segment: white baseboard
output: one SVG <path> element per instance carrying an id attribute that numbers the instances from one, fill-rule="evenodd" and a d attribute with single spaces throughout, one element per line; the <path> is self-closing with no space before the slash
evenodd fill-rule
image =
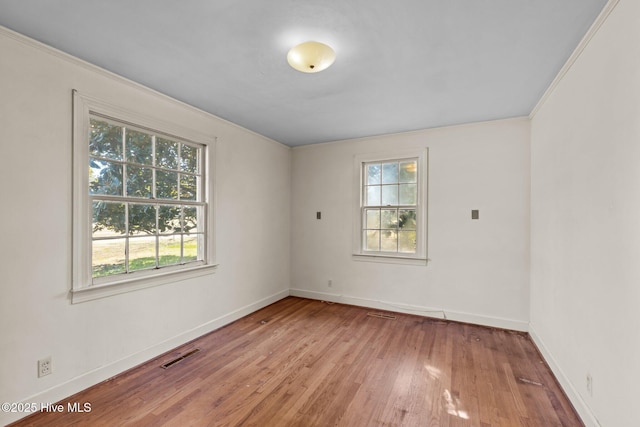
<path id="1" fill-rule="evenodd" d="M 549 351 L 542 340 L 536 332 L 533 326 L 529 325 L 529 335 L 535 344 L 558 381 L 561 387 L 576 410 L 586 427 L 602 427 L 588 405 L 577 391 L 575 386 L 561 368 L 553 356 Z"/>
<path id="2" fill-rule="evenodd" d="M 446 315 L 446 319 L 456 321 L 525 332 L 528 332 L 528 322 L 473 314 L 446 310 L 439 308 L 426 307 L 386 301 L 375 300 L 357 297 L 321 292 L 299 289 L 290 289 L 290 295 L 306 298 L 341 303 L 358 306 L 392 311 L 429 317 L 442 318 Z"/>
<path id="3" fill-rule="evenodd" d="M 88 372 L 56 386 L 22 400 L 22 403 L 55 403 L 83 390 L 115 376 L 199 337 L 224 326 L 288 296 L 290 291 L 287 289 L 233 311 L 196 327 L 151 347 L 110 364 Z M 0 425 L 4 425 L 18 420 L 28 415 L 24 413 L 10 413 L 0 412 Z"/>

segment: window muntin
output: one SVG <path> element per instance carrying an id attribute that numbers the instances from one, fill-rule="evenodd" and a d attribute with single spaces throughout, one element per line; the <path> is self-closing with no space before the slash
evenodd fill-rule
<path id="1" fill-rule="evenodd" d="M 89 116 L 89 197 L 92 209 L 91 260 L 91 275 L 93 285 L 144 270 L 156 270 L 205 261 L 205 218 L 207 206 L 204 195 L 204 170 L 205 146 L 130 125 L 93 114 Z"/>
<path id="2" fill-rule="evenodd" d="M 362 237 L 361 246 L 363 252 L 374 252 L 390 254 L 416 254 L 418 237 L 417 224 L 418 194 L 418 159 L 414 158 L 402 159 L 362 163 L 362 202 L 361 211 Z"/>

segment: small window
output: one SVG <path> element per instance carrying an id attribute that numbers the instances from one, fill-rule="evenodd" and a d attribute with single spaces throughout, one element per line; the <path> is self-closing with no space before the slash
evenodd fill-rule
<path id="1" fill-rule="evenodd" d="M 416 254 L 417 170 L 417 159 L 405 159 L 397 161 L 366 163 L 363 168 L 364 177 L 362 218 L 363 226 L 363 251 Z"/>
<path id="2" fill-rule="evenodd" d="M 426 175 L 424 166 L 426 155 L 419 154 L 413 157 L 385 158 L 377 158 L 370 160 L 357 159 L 359 201 L 356 224 L 358 234 L 355 255 L 383 258 L 414 260 L 426 260 Z"/>
<path id="3" fill-rule="evenodd" d="M 183 274 L 212 266 L 211 220 L 210 187 L 207 182 L 209 150 L 213 148 L 213 142 L 199 142 L 187 136 L 176 136 L 182 131 L 175 129 L 173 134 L 160 128 L 167 125 L 92 101 L 75 93 L 74 99 L 74 165 L 76 173 L 74 179 L 74 244 L 74 297 L 83 298 L 91 291 L 99 297 L 138 287 L 147 287 L 177 279 L 176 274 Z M 103 290 L 108 286 L 112 287 L 110 291 Z"/>

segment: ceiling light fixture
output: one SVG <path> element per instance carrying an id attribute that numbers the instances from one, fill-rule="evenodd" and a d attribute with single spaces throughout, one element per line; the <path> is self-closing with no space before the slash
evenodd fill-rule
<path id="1" fill-rule="evenodd" d="M 308 41 L 295 46 L 288 52 L 287 59 L 288 63 L 296 70 L 307 73 L 315 73 L 324 70 L 333 64 L 336 56 L 334 51 L 329 45 L 314 41 Z"/>

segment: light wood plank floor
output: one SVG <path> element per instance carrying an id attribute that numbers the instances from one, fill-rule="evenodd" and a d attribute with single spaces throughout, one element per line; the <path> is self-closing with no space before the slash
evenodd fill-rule
<path id="1" fill-rule="evenodd" d="M 516 427 L 583 426 L 580 420 L 526 334 L 394 313 L 395 319 L 371 317 L 368 313 L 380 313 L 375 310 L 289 297 L 147 363 L 84 391 L 62 402 L 91 402 L 90 413 L 39 413 L 18 422 L 16 426 L 270 426 L 437 426 Z M 165 370 L 159 366 L 197 348 L 197 352 Z"/>

